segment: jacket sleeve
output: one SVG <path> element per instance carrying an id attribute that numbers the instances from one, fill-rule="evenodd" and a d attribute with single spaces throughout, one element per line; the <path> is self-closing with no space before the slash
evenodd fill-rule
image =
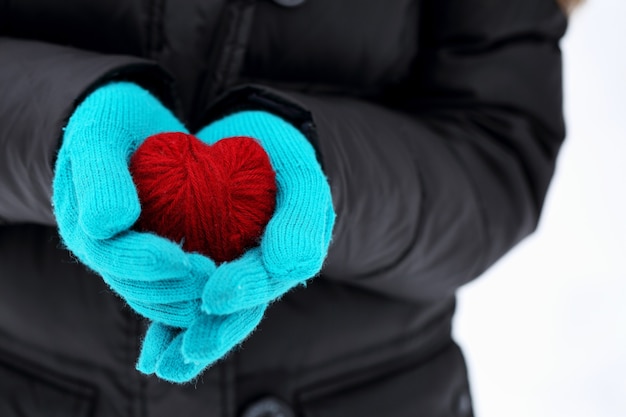
<path id="1" fill-rule="evenodd" d="M 315 146 L 330 182 L 337 216 L 332 245 L 322 274 L 327 279 L 338 280 L 396 297 L 414 300 L 445 297 L 453 294 L 457 287 L 478 276 L 536 227 L 564 134 L 562 111 L 561 60 L 559 41 L 568 23 L 554 1 L 481 2 L 450 0 L 429 2 L 423 12 L 421 46 L 411 79 L 378 102 L 350 97 L 273 90 L 263 86 L 243 86 L 228 92 L 214 104 L 206 119 L 237 109 L 260 107 L 277 112 L 302 129 Z"/>
<path id="2" fill-rule="evenodd" d="M 77 103 L 93 89 L 111 79 L 123 79 L 136 82 L 149 89 L 172 107 L 174 100 L 170 93 L 169 78 L 152 62 L 137 57 L 99 54 L 78 49 L 41 42 L 4 37 L 0 36 L 0 223 L 29 222 L 50 225 L 55 224 L 50 202 L 52 177 L 52 169 L 63 127 Z"/>

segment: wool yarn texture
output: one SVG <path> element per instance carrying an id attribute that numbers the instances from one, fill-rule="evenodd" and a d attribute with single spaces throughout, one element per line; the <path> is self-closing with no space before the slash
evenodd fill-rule
<path id="1" fill-rule="evenodd" d="M 102 277 L 105 282 L 138 313 L 151 320 L 174 326 L 189 326 L 199 311 L 199 297 L 209 274 L 216 269 L 213 261 L 198 254 L 187 253 L 176 243 L 152 233 L 141 233 L 130 229 L 139 219 L 141 209 L 137 191 L 129 170 L 128 159 L 147 138 L 158 133 L 176 131 L 185 132 L 187 128 L 156 97 L 138 85 L 128 82 L 112 82 L 101 86 L 89 94 L 76 108 L 65 127 L 61 145 L 55 164 L 52 192 L 52 204 L 60 235 L 66 247 L 83 263 Z"/>
<path id="2" fill-rule="evenodd" d="M 257 245 L 265 227 L 274 212 L 276 197 L 276 185 L 275 174 L 265 151 L 255 139 L 243 136 L 224 138 L 211 145 L 202 142 L 194 136 L 180 132 L 158 134 L 150 137 L 135 151 L 130 162 L 130 170 L 136 185 L 141 205 L 141 213 L 137 226 L 139 230 L 152 232 L 181 244 L 184 250 L 204 254 L 216 262 L 220 263 L 236 259 L 248 249 Z"/>
<path id="3" fill-rule="evenodd" d="M 180 383 L 189 381 L 249 336 L 261 320 L 268 305 L 293 287 L 304 282 L 318 273 L 326 256 L 335 218 L 329 186 L 310 144 L 299 130 L 279 117 L 265 112 L 239 112 L 214 122 L 197 133 L 197 137 L 212 148 L 225 138 L 246 136 L 256 138 L 266 153 L 275 175 L 275 206 L 256 246 L 248 249 L 238 258 L 218 264 L 211 258 L 185 249 L 186 236 L 169 238 L 136 230 L 143 210 L 137 187 L 129 169 L 131 158 L 148 137 L 169 132 L 186 132 L 185 126 L 155 97 L 140 86 L 126 82 L 112 82 L 95 89 L 77 107 L 67 124 L 55 166 L 52 204 L 63 242 L 82 262 L 101 276 L 107 284 L 137 312 L 151 321 L 150 328 L 144 339 L 137 369 L 169 381 Z M 150 189 L 180 192 L 170 173 Z M 238 231 L 217 231 L 230 242 L 240 242 Z M 213 192 L 215 203 L 226 198 Z M 230 218 L 232 214 L 218 212 L 217 217 Z M 243 162 L 236 159 L 228 163 L 234 166 Z M 203 207 L 202 201 L 198 204 L 189 204 L 192 208 Z M 189 192 L 187 198 L 201 194 Z M 234 179 L 221 171 L 228 181 Z M 158 221 L 168 223 L 162 215 Z"/>
<path id="4" fill-rule="evenodd" d="M 257 139 L 269 157 L 271 165 L 276 174 L 276 208 L 261 237 L 259 245 L 249 249 L 237 259 L 220 264 L 210 273 L 201 293 L 199 313 L 190 325 L 178 327 L 157 321 L 151 324 L 143 343 L 137 369 L 146 374 L 154 374 L 163 379 L 178 383 L 188 382 L 199 375 L 206 367 L 217 361 L 251 334 L 261 320 L 268 305 L 278 299 L 295 286 L 303 284 L 320 271 L 329 248 L 335 219 L 330 186 L 317 159 L 314 149 L 304 135 L 294 126 L 276 115 L 261 111 L 245 111 L 232 114 L 214 122 L 197 132 L 196 136 L 206 144 L 218 144 L 224 137 L 249 136 Z"/>

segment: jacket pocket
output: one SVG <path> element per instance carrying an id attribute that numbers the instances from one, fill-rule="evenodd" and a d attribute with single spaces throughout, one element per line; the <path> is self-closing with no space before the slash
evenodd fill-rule
<path id="1" fill-rule="evenodd" d="M 83 383 L 66 378 L 44 369 L 37 365 L 0 351 L 0 417 L 88 417 L 92 415 L 95 395 L 95 389 Z"/>
<path id="2" fill-rule="evenodd" d="M 304 417 L 344 417 L 348 416 L 377 417 L 469 417 L 473 415 L 467 379 L 467 374 L 463 357 L 457 345 L 453 343 L 421 364 L 405 367 L 392 373 L 380 374 L 346 386 L 333 380 L 301 395 L 300 402 Z"/>

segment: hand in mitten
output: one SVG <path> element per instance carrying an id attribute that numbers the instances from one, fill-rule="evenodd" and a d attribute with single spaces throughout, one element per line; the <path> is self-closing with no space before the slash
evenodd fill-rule
<path id="1" fill-rule="evenodd" d="M 137 368 L 145 373 L 155 373 L 162 378 L 176 382 L 185 382 L 196 376 L 207 366 L 221 357 L 246 337 L 259 323 L 268 304 L 281 296 L 288 290 L 314 276 L 320 271 L 328 250 L 335 217 L 329 185 L 316 158 L 313 148 L 300 131 L 280 118 L 269 113 L 257 111 L 237 113 L 222 119 L 201 130 L 197 136 L 206 143 L 212 144 L 225 137 L 248 136 L 256 138 L 268 154 L 276 175 L 276 208 L 261 238 L 259 246 L 248 250 L 240 258 L 222 264 L 209 276 L 202 293 L 201 312 L 187 329 L 179 329 L 159 323 L 152 324 L 146 335 Z"/>
<path id="2" fill-rule="evenodd" d="M 249 111 L 235 114 L 218 121 L 200 131 L 198 137 L 208 143 L 213 143 L 223 137 L 246 135 L 256 138 L 268 154 L 275 173 L 277 190 L 275 211 L 266 227 L 258 248 L 251 249 L 238 259 L 220 266 L 206 284 L 203 295 L 203 310 L 211 314 L 227 314 L 270 302 L 294 286 L 314 276 L 320 271 L 327 254 L 335 218 L 330 187 L 317 159 L 313 147 L 300 131 L 284 120 L 270 113 L 258 111 Z"/>
<path id="3" fill-rule="evenodd" d="M 52 203 L 60 234 L 66 246 L 85 264 L 101 275 L 109 285 L 143 316 L 174 326 L 188 326 L 195 318 L 199 309 L 199 296 L 208 276 L 215 267 L 214 263 L 205 257 L 185 253 L 178 244 L 153 234 L 129 230 L 137 220 L 141 210 L 137 192 L 128 168 L 129 158 L 147 137 L 161 132 L 186 131 L 182 123 L 151 94 L 137 85 L 125 81 L 103 85 L 86 97 L 76 108 L 65 129 L 55 168 Z"/>

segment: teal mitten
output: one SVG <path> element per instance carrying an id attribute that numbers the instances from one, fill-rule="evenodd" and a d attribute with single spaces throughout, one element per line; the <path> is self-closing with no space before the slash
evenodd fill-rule
<path id="1" fill-rule="evenodd" d="M 156 323 L 152 325 L 146 335 L 137 368 L 145 373 L 155 373 L 162 378 L 175 382 L 185 382 L 195 377 L 206 367 L 220 358 L 249 335 L 259 323 L 268 304 L 292 288 L 319 273 L 328 251 L 335 218 L 330 187 L 311 145 L 299 130 L 279 117 L 263 111 L 247 111 L 236 113 L 217 121 L 201 130 L 197 135 L 204 142 L 211 144 L 225 137 L 248 136 L 257 138 L 268 154 L 276 174 L 277 190 L 276 209 L 263 234 L 259 247 L 251 249 L 234 261 L 222 264 L 209 276 L 202 293 L 202 311 L 188 328 L 183 330 Z"/>
<path id="2" fill-rule="evenodd" d="M 135 186 L 128 168 L 130 156 L 147 137 L 162 132 L 179 131 L 186 132 L 184 125 L 150 93 L 137 85 L 127 82 L 115 82 L 100 87 L 85 98 L 77 107 L 64 130 L 63 141 L 56 161 L 52 202 L 60 234 L 66 246 L 85 264 L 95 271 L 139 313 L 154 320 L 174 326 L 189 326 L 200 310 L 200 296 L 208 275 L 215 269 L 214 263 L 206 258 L 185 253 L 178 244 L 150 233 L 140 233 L 129 230 L 138 218 L 141 209 Z"/>

